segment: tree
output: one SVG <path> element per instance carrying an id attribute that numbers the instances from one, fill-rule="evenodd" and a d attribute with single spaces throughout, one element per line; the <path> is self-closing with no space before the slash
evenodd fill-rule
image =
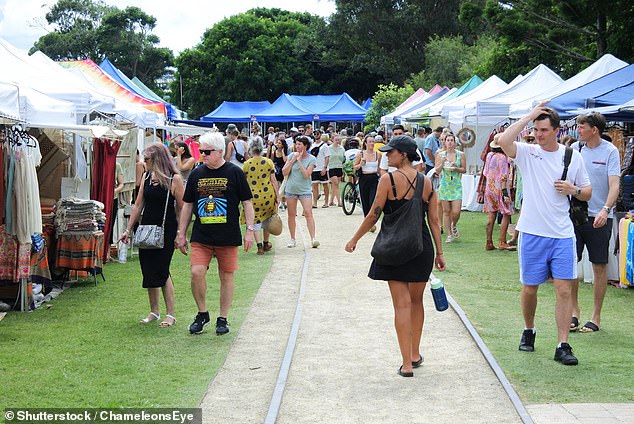
<path id="1" fill-rule="evenodd" d="M 501 1 L 487 0 L 484 9 L 477 7 L 482 5 L 483 0 L 468 0 L 461 6 L 461 19 L 470 17 L 477 27 L 478 18 L 477 11 L 482 10 L 481 19 L 486 21 L 485 26 L 492 29 L 499 36 L 500 41 L 489 63 L 491 71 L 507 78 L 528 70 L 540 63 L 544 63 L 566 78 L 586 67 L 605 53 L 611 53 L 623 60 L 631 62 L 634 57 L 634 49 L 630 41 L 634 33 L 631 23 L 634 18 L 634 4 L 629 0 L 614 0 L 608 5 L 600 0 L 580 0 L 573 2 L 565 0 L 527 0 Z"/>
<path id="2" fill-rule="evenodd" d="M 441 2 L 433 0 L 336 0 L 337 12 L 331 16 L 329 28 L 326 36 L 330 51 L 329 62 L 323 65 L 338 69 L 342 79 L 341 83 L 354 97 L 363 97 L 375 90 L 378 84 L 403 84 L 410 74 L 425 68 L 424 47 L 432 35 L 453 35 L 461 33 L 456 19 L 459 9 L 460 0 L 449 0 Z"/>
<path id="3" fill-rule="evenodd" d="M 131 78 L 137 75 L 149 88 L 157 89 L 156 80 L 165 75 L 167 67 L 172 65 L 174 60 L 172 50 L 156 47 L 160 39 L 151 32 L 156 24 L 156 19 L 136 7 L 129 7 L 123 10 L 105 4 L 98 0 L 59 0 L 46 16 L 47 22 L 55 27 L 54 31 L 41 37 L 34 45 L 30 53 L 39 50 L 55 60 L 72 60 L 91 59 L 99 64 L 106 57 L 125 74 Z"/>
<path id="4" fill-rule="evenodd" d="M 414 89 L 411 86 L 407 85 L 400 87 L 392 83 L 385 85 L 380 85 L 372 98 L 372 105 L 366 115 L 366 130 L 373 130 L 380 126 L 380 121 L 381 117 L 386 115 L 393 111 L 402 103 L 414 93 Z"/>
<path id="5" fill-rule="evenodd" d="M 272 101 L 285 92 L 296 94 L 309 94 L 329 92 L 328 74 L 317 69 L 323 53 L 312 40 L 316 33 L 325 26 L 322 18 L 305 13 L 294 13 L 277 9 L 258 8 L 220 21 L 204 33 L 202 42 L 196 47 L 183 51 L 176 60 L 178 71 L 173 86 L 182 78 L 184 105 L 195 118 L 210 112 L 223 101 L 267 100 Z"/>

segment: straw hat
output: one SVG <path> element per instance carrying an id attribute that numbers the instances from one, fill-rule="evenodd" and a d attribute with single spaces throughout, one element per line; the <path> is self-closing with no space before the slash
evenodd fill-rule
<path id="1" fill-rule="evenodd" d="M 501 135 L 501 133 L 498 133 L 494 135 L 493 141 L 489 142 L 491 143 L 489 144 L 492 149 L 497 149 L 501 148 L 501 147 L 498 142 L 498 140 Z"/>

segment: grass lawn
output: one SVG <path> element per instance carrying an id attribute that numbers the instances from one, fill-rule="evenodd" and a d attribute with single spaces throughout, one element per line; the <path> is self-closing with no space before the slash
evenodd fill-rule
<path id="1" fill-rule="evenodd" d="M 602 314 L 602 330 L 594 334 L 571 333 L 569 341 L 579 361 L 579 366 L 563 366 L 553 360 L 557 337 L 554 314 L 554 292 L 551 282 L 540 286 L 536 320 L 537 335 L 535 353 L 518 352 L 518 346 L 524 325 L 520 305 L 520 285 L 516 251 L 484 251 L 486 215 L 482 213 L 463 213 L 459 225 L 462 238 L 445 247 L 444 252 L 448 264 L 447 271 L 440 274 L 447 289 L 465 311 L 524 402 L 532 403 L 603 402 L 634 402 L 634 386 L 631 379 L 634 374 L 634 336 L 631 325 L 634 307 L 634 290 L 608 286 Z M 580 282 L 581 325 L 590 318 L 593 306 L 592 285 Z M 496 225 L 493 241 L 497 244 L 499 230 Z"/>
<path id="2" fill-rule="evenodd" d="M 215 260 L 208 274 L 208 305 L 212 321 L 205 334 L 193 336 L 189 334 L 188 327 L 197 311 L 190 289 L 189 258 L 175 251 L 171 269 L 175 287 L 177 325 L 171 328 L 159 328 L 158 321 L 144 326 L 137 321 L 149 312 L 148 292 L 141 287 L 141 274 L 137 255 L 125 264 L 111 263 L 105 265 L 106 283 L 98 277 L 98 286 L 94 287 L 91 282 L 78 284 L 65 290 L 58 298 L 31 313 L 9 313 L 0 325 L 0 410 L 12 407 L 197 407 L 211 381 L 224 361 L 233 341 L 272 262 L 272 255 L 256 256 L 255 248 L 245 255 L 240 247 L 240 269 L 236 274 L 234 301 L 229 315 L 230 333 L 221 337 L 215 336 L 214 325 L 218 310 L 219 284 Z M 165 303 L 160 303 L 163 317 Z"/>

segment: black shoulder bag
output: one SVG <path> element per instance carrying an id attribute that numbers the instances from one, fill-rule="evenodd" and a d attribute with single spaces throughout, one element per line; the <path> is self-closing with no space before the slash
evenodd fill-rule
<path id="1" fill-rule="evenodd" d="M 422 224 L 423 226 L 423 203 L 422 196 L 425 179 L 423 174 L 417 172 L 417 184 L 414 194 L 411 199 L 391 214 L 384 214 L 380 230 L 372 248 L 371 253 L 377 263 L 382 265 L 399 266 L 411 260 L 422 253 L 424 249 Z"/>
<path id="2" fill-rule="evenodd" d="M 240 163 L 244 163 L 246 160 L 245 156 L 241 154 L 238 152 L 236 147 L 235 142 L 232 141 L 232 142 L 234 149 L 236 160 L 240 162 Z"/>
<path id="3" fill-rule="evenodd" d="M 569 212 L 570 217 L 575 227 L 582 225 L 588 222 L 588 202 L 577 199 L 575 196 L 568 196 L 570 205 Z M 569 165 L 571 161 L 573 150 L 571 147 L 566 147 L 564 158 L 564 168 L 561 180 L 566 180 Z M 579 151 L 583 147 L 580 143 Z"/>

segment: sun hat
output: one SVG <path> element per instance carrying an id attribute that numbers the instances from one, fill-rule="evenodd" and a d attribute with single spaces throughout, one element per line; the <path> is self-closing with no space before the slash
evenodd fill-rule
<path id="1" fill-rule="evenodd" d="M 489 143 L 490 148 L 495 149 L 501 148 L 501 146 L 499 144 L 498 140 L 501 134 L 500 133 L 496 133 L 498 134 L 495 134 L 493 140 Z"/>

